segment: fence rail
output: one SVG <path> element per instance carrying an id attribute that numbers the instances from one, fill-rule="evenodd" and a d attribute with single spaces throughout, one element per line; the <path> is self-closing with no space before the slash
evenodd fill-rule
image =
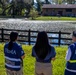
<path id="1" fill-rule="evenodd" d="M 26 44 L 30 45 L 36 42 L 37 35 L 38 31 L 26 30 L 22 30 L 8 29 L 2 29 L 4 28 L 0 29 L 0 42 L 5 42 L 9 40 L 9 35 L 11 31 L 17 31 L 19 33 L 19 37 L 18 41 L 21 42 L 26 43 L 24 44 L 28 43 Z M 60 45 L 58 46 L 63 45 L 69 45 L 70 44 L 72 39 L 70 38 L 69 38 L 71 33 L 67 32 L 63 32 L 59 31 L 60 32 L 47 32 L 50 43 L 56 45 Z M 51 35 L 56 35 L 54 37 Z"/>

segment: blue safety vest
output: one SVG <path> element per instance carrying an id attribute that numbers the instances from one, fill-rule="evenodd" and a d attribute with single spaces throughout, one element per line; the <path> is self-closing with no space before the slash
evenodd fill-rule
<path id="1" fill-rule="evenodd" d="M 24 51 L 22 49 L 20 45 L 19 45 L 15 42 L 14 44 L 13 42 L 13 46 L 12 50 L 8 50 L 8 44 L 9 43 L 5 44 L 4 48 L 5 62 L 5 67 L 10 70 L 14 70 L 17 71 L 21 69 L 22 59 L 21 61 L 21 56 L 25 55 L 24 54 Z"/>
<path id="2" fill-rule="evenodd" d="M 66 68 L 70 70 L 76 70 L 76 43 L 73 44 L 69 46 L 69 47 L 71 51 L 72 54 L 70 59 L 71 60 L 67 61 Z"/>

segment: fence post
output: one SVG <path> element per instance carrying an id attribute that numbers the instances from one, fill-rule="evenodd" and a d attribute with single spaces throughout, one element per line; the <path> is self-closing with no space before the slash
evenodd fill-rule
<path id="1" fill-rule="evenodd" d="M 30 46 L 30 41 L 31 35 L 30 37 L 31 33 L 30 35 L 31 30 L 29 28 L 28 35 L 28 43 Z"/>
<path id="2" fill-rule="evenodd" d="M 4 31 L 3 27 L 1 32 L 2 42 L 4 42 Z"/>
<path id="3" fill-rule="evenodd" d="M 59 35 L 58 44 L 60 47 L 61 43 L 61 31 L 59 31 Z"/>

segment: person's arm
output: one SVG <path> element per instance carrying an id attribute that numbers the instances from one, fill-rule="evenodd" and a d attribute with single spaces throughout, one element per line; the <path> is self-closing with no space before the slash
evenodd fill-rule
<path id="1" fill-rule="evenodd" d="M 21 58 L 24 59 L 25 58 L 25 54 L 23 50 L 22 49 L 21 47 Z"/>
<path id="2" fill-rule="evenodd" d="M 65 57 L 66 61 L 69 61 L 71 57 L 71 49 L 69 48 L 66 53 L 66 59 Z"/>
<path id="3" fill-rule="evenodd" d="M 35 57 L 35 50 L 33 46 L 32 51 L 32 57 Z"/>
<path id="4" fill-rule="evenodd" d="M 21 46 L 19 46 L 17 54 L 19 58 L 20 57 L 22 59 L 26 58 L 25 57 L 25 55 L 24 51 Z"/>
<path id="5" fill-rule="evenodd" d="M 53 57 L 52 59 L 54 62 L 55 58 L 55 57 Z"/>
<path id="6" fill-rule="evenodd" d="M 54 61 L 56 58 L 55 59 L 56 53 L 54 46 L 52 49 L 52 60 Z"/>
<path id="7" fill-rule="evenodd" d="M 25 53 L 23 56 L 20 57 L 23 59 L 25 58 Z"/>

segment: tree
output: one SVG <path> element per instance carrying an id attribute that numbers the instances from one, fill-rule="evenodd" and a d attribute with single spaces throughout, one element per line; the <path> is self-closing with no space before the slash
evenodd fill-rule
<path id="1" fill-rule="evenodd" d="M 12 1 L 6 0 L 0 0 L 0 8 L 2 9 L 2 13 L 0 14 L 4 15 L 8 14 L 9 15 L 22 15 L 22 11 L 25 9 L 29 12 L 27 14 L 31 13 L 30 12 L 30 10 L 33 4 L 33 2 L 34 1 L 30 0 L 32 3 L 31 4 L 27 3 L 26 4 L 26 0 L 10 0 Z M 28 1 L 29 0 L 27 0 L 27 1 Z"/>
<path id="2" fill-rule="evenodd" d="M 15 9 L 16 15 L 22 15 L 22 11 L 25 7 L 25 2 L 22 0 L 17 0 L 16 3 L 16 8 Z"/>
<path id="3" fill-rule="evenodd" d="M 40 0 L 37 0 L 37 10 L 39 14 L 41 11 L 41 4 Z"/>
<path id="4" fill-rule="evenodd" d="M 31 9 L 34 3 L 34 0 L 24 0 L 24 6 L 26 10 L 25 15 L 26 13 L 26 17 L 28 17 Z"/>
<path id="5" fill-rule="evenodd" d="M 67 2 L 69 4 L 75 4 L 75 0 L 64 0 L 64 2 Z"/>
<path id="6" fill-rule="evenodd" d="M 66 1 L 70 4 L 72 4 L 72 1 L 74 0 L 68 0 Z"/>
<path id="7" fill-rule="evenodd" d="M 58 0 L 58 4 L 62 4 L 62 0 Z"/>
<path id="8" fill-rule="evenodd" d="M 30 14 L 29 14 L 33 21 L 38 15 L 38 12 L 33 8 L 30 10 Z"/>
<path id="9" fill-rule="evenodd" d="M 0 8 L 2 9 L 2 13 L 0 14 L 5 15 L 10 15 L 14 16 L 15 15 L 22 15 L 23 12 L 25 15 L 25 9 L 27 11 L 26 14 L 26 16 L 28 16 L 32 7 L 34 3 L 34 0 L 10 0 L 12 1 L 6 0 L 0 0 Z M 37 4 L 38 8 L 37 9 L 39 13 L 41 11 L 41 7 L 40 2 L 42 1 L 38 0 L 37 0 Z"/>
<path id="10" fill-rule="evenodd" d="M 2 15 L 5 15 L 6 5 L 6 1 L 4 0 L 0 0 L 0 2 L 2 10 Z"/>
<path id="11" fill-rule="evenodd" d="M 44 1 L 46 2 L 44 3 L 49 4 L 49 1 L 47 0 Z"/>
<path id="12" fill-rule="evenodd" d="M 25 7 L 27 12 L 26 13 L 26 17 L 29 17 L 30 9 L 31 11 L 32 5 L 30 4 L 25 4 Z"/>
<path id="13" fill-rule="evenodd" d="M 13 3 L 10 4 L 8 0 L 0 0 L 2 10 L 2 14 L 3 16 L 7 14 L 8 12 L 7 10 L 10 9 L 11 8 Z M 7 11 L 7 13 L 5 12 Z"/>
<path id="14" fill-rule="evenodd" d="M 58 4 L 62 4 L 62 0 L 53 0 L 54 3 Z"/>

